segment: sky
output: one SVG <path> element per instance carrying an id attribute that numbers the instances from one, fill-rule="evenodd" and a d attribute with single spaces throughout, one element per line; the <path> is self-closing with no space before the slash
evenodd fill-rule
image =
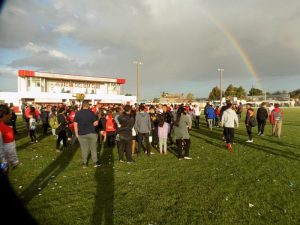
<path id="1" fill-rule="evenodd" d="M 248 91 L 252 86 L 270 92 L 281 90 L 291 91 L 300 88 L 300 0 L 283 1 L 279 0 L 172 0 L 51 0 L 9 0 L 3 5 L 0 16 L 0 91 L 17 91 L 17 70 L 22 69 L 101 77 L 125 78 L 124 93 L 136 94 L 136 67 L 133 61 L 141 61 L 141 97 L 147 99 L 159 96 L 164 91 L 171 93 L 192 93 L 197 97 L 207 97 L 212 88 L 220 84 L 218 68 L 224 69 L 222 86 L 226 87 L 230 84 L 243 87 Z"/>

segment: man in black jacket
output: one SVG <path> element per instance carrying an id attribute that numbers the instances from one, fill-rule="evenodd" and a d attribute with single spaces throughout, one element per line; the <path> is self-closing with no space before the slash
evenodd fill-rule
<path id="1" fill-rule="evenodd" d="M 266 108 L 266 103 L 262 103 L 260 107 L 258 108 L 256 116 L 257 121 L 258 125 L 258 134 L 259 136 L 263 136 L 264 132 L 264 127 L 265 129 L 266 122 L 268 118 L 268 112 Z"/>
<path id="2" fill-rule="evenodd" d="M 135 123 L 134 118 L 130 116 L 131 109 L 131 105 L 126 105 L 124 108 L 124 113 L 118 117 L 118 121 L 120 126 L 118 129 L 119 141 L 119 161 L 123 163 L 123 158 L 124 152 L 125 150 L 127 161 L 127 163 L 132 163 L 133 161 L 131 153 L 132 139 L 132 129 Z"/>

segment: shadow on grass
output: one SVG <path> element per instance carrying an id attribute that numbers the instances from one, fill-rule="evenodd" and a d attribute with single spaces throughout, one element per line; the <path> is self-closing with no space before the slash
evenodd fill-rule
<path id="1" fill-rule="evenodd" d="M 63 171 L 64 171 L 72 159 L 76 152 L 79 146 L 80 145 L 76 144 L 73 147 L 66 150 L 61 153 L 59 153 L 60 155 L 41 172 L 35 179 L 20 195 L 24 203 L 27 204 L 37 195 L 45 188 L 47 187 L 50 181 L 56 177 Z"/>
<path id="2" fill-rule="evenodd" d="M 27 135 L 28 137 L 28 142 L 25 142 L 21 145 L 17 145 L 17 151 L 20 151 L 26 149 L 27 147 L 36 145 L 39 143 L 30 143 L 31 141 L 30 137 L 29 136 L 30 135 Z M 43 135 L 37 136 L 36 134 L 37 138 L 38 142 L 51 135 Z M 56 140 L 53 141 L 55 141 L 53 145 L 55 147 Z"/>
<path id="3" fill-rule="evenodd" d="M 254 142 L 255 143 L 245 143 L 245 140 L 240 138 L 235 135 L 235 139 L 234 137 L 235 142 L 253 149 L 277 156 L 283 157 L 289 159 L 296 160 L 300 161 L 300 156 L 292 151 L 288 150 L 284 150 L 281 148 L 286 147 L 290 145 L 286 145 L 279 141 L 274 141 L 270 139 L 265 140 L 276 144 L 277 144 L 279 148 L 276 148 L 271 146 L 258 144 Z M 194 132 L 190 135 L 193 136 L 197 138 L 201 138 L 206 142 L 214 146 L 223 148 L 225 146 L 224 145 L 215 143 L 215 142 L 209 140 L 208 138 L 212 138 L 218 140 L 220 140 L 220 143 L 222 142 L 220 139 L 222 134 L 221 131 L 223 130 L 213 130 L 212 132 L 207 129 L 203 129 L 199 130 L 194 130 L 192 131 Z M 246 130 L 244 134 L 240 129 L 235 131 L 235 133 L 239 135 L 244 135 L 246 134 Z M 200 136 L 193 134 L 193 133 L 198 133 L 201 135 Z M 201 137 L 204 136 L 206 137 Z"/>
<path id="4" fill-rule="evenodd" d="M 113 220 L 113 212 L 114 190 L 114 166 L 113 147 L 105 146 L 104 144 L 103 148 L 103 152 L 100 158 L 101 166 L 96 168 L 95 175 L 95 179 L 97 183 L 97 186 L 94 206 L 91 221 L 91 225 L 102 224 L 113 225 L 114 221 Z"/>

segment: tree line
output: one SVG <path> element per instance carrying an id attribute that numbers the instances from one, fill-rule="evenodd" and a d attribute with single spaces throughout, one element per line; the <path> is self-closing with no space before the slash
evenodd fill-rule
<path id="1" fill-rule="evenodd" d="M 256 96 L 269 95 L 273 95 L 290 94 L 290 98 L 300 98 L 300 89 L 295 90 L 290 92 L 282 91 L 277 91 L 272 93 L 268 92 L 264 92 L 263 90 L 256 88 L 252 87 L 247 94 L 245 90 L 242 86 L 238 87 L 234 87 L 231 83 L 226 89 L 225 91 L 222 91 L 222 96 L 226 98 L 229 97 L 236 97 L 239 99 L 244 99 L 248 96 Z M 209 99 L 212 100 L 219 100 L 220 98 L 220 88 L 216 86 L 215 86 L 211 91 L 209 94 Z"/>

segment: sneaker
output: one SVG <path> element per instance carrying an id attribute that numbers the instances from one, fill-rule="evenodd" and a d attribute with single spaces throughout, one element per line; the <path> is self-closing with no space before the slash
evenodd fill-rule
<path id="1" fill-rule="evenodd" d="M 252 140 L 248 140 L 245 142 L 249 143 L 253 143 L 253 139 Z"/>
<path id="2" fill-rule="evenodd" d="M 260 132 L 256 135 L 260 136 L 261 134 L 261 132 Z"/>
<path id="3" fill-rule="evenodd" d="M 184 157 L 184 159 L 185 159 L 189 160 L 193 158 L 189 157 Z"/>
<path id="4" fill-rule="evenodd" d="M 83 163 L 82 166 L 83 169 L 87 168 L 88 164 L 87 166 L 87 163 Z"/>
<path id="5" fill-rule="evenodd" d="M 260 136 L 264 136 L 263 132 L 261 135 L 260 133 Z"/>
<path id="6" fill-rule="evenodd" d="M 233 148 L 231 144 L 229 142 L 227 145 L 227 149 L 232 153 L 233 152 Z"/>
<path id="7" fill-rule="evenodd" d="M 95 168 L 101 166 L 100 162 L 96 162 L 94 165 Z"/>
<path id="8" fill-rule="evenodd" d="M 35 140 L 35 143 L 38 143 L 38 140 Z"/>
<path id="9" fill-rule="evenodd" d="M 179 158 L 179 160 L 183 160 L 183 158 Z"/>
<path id="10" fill-rule="evenodd" d="M 127 161 L 127 164 L 133 164 L 135 162 L 133 161 Z"/>
<path id="11" fill-rule="evenodd" d="M 120 163 L 124 163 L 124 161 L 123 160 L 119 160 Z"/>
<path id="12" fill-rule="evenodd" d="M 150 152 L 151 156 L 152 155 L 156 154 L 154 152 Z"/>

